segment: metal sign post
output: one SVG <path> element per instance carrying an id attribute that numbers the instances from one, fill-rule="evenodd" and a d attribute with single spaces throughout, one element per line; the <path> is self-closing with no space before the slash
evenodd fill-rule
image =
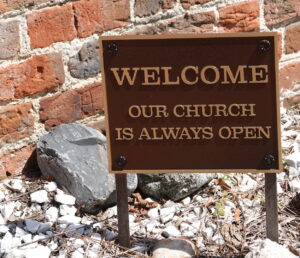
<path id="1" fill-rule="evenodd" d="M 273 241 L 278 242 L 278 220 L 277 189 L 276 174 L 274 173 L 266 173 L 265 176 L 265 194 L 266 216 L 266 237 Z"/>
<path id="2" fill-rule="evenodd" d="M 118 235 L 120 245 L 129 248 L 130 246 L 130 241 L 129 220 L 128 204 L 127 183 L 127 175 L 125 174 L 116 174 L 115 177 L 116 182 L 117 200 L 118 225 L 119 233 L 119 237 Z"/>

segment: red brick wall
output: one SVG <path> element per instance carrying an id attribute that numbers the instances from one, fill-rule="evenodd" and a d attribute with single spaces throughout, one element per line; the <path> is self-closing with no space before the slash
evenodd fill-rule
<path id="1" fill-rule="evenodd" d="M 8 1 L 0 0 L 0 179 L 21 170 L 34 149 L 34 145 L 39 137 L 59 124 L 76 121 L 100 128 L 103 124 L 103 105 L 101 79 L 97 40 L 103 34 L 112 33 L 118 35 L 124 34 L 197 33 L 214 32 L 277 31 L 280 36 L 278 52 L 280 56 L 280 85 L 287 93 L 285 103 L 291 104 L 300 102 L 300 0 L 217 0 L 88 0 L 70 1 L 24 0 Z"/>

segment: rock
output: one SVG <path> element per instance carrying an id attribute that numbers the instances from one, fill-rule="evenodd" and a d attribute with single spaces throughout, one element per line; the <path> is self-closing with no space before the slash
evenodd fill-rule
<path id="1" fill-rule="evenodd" d="M 191 241 L 180 239 L 165 239 L 157 242 L 154 247 L 153 252 L 153 258 L 192 258 L 196 257 L 195 248 Z"/>
<path id="2" fill-rule="evenodd" d="M 177 237 L 181 235 L 181 233 L 175 226 L 171 225 L 169 225 L 164 231 L 168 233 L 169 237 Z"/>
<path id="3" fill-rule="evenodd" d="M 297 167 L 300 162 L 300 154 L 297 152 L 293 152 L 295 153 L 289 154 L 290 155 L 286 156 L 285 161 L 289 166 L 294 168 L 297 169 Z"/>
<path id="4" fill-rule="evenodd" d="M 99 44 L 97 40 L 95 40 L 84 44 L 83 46 L 78 53 L 78 54 L 70 58 L 70 60 L 68 64 L 71 75 L 76 78 L 85 78 L 96 75 L 100 72 L 100 63 L 99 48 Z"/>
<path id="5" fill-rule="evenodd" d="M 57 220 L 59 224 L 79 224 L 81 220 L 81 218 L 76 216 L 70 215 L 67 215 L 63 216 L 59 218 L 57 219 L 59 220 Z"/>
<path id="6" fill-rule="evenodd" d="M 299 175 L 299 173 L 297 169 L 293 167 L 289 167 L 289 177 L 295 177 Z"/>
<path id="7" fill-rule="evenodd" d="M 9 253 L 13 246 L 13 237 L 11 233 L 9 232 L 7 232 L 4 236 L 2 240 L 1 241 L 0 253 Z"/>
<path id="8" fill-rule="evenodd" d="M 31 202 L 42 203 L 49 202 L 48 195 L 47 196 L 47 191 L 43 190 L 39 190 L 39 191 L 34 192 L 30 194 Z"/>
<path id="9" fill-rule="evenodd" d="M 75 215 L 75 214 L 77 210 L 74 206 L 68 205 L 60 205 L 59 210 L 60 208 L 60 215 L 64 216 L 65 215 Z"/>
<path id="10" fill-rule="evenodd" d="M 186 198 L 181 201 L 181 202 L 184 206 L 188 206 L 191 202 L 191 198 L 190 197 L 186 197 Z"/>
<path id="11" fill-rule="evenodd" d="M 8 185 L 9 187 L 10 188 L 18 192 L 22 192 L 22 190 L 25 190 L 22 183 L 22 180 L 18 179 L 13 179 L 15 180 L 11 180 Z"/>
<path id="12" fill-rule="evenodd" d="M 147 214 L 150 219 L 155 219 L 159 217 L 158 207 L 154 208 L 153 208 L 149 210 Z"/>
<path id="13" fill-rule="evenodd" d="M 50 257 L 51 251 L 48 247 L 42 245 L 38 245 L 37 247 L 33 249 L 29 249 L 26 253 L 26 258 L 46 258 Z"/>
<path id="14" fill-rule="evenodd" d="M 214 178 L 215 174 L 206 174 L 202 173 L 194 174 L 187 173 L 181 174 L 157 174 L 138 174 L 138 186 L 141 192 L 158 200 L 162 198 L 169 199 L 176 201 L 186 197 L 197 190 L 202 186 L 210 181 Z"/>
<path id="15" fill-rule="evenodd" d="M 15 202 L 11 202 L 9 203 L 8 203 L 4 205 L 0 208 L 1 209 L 1 213 L 3 216 L 4 220 L 10 219 L 8 218 L 12 215 L 15 208 Z"/>
<path id="16" fill-rule="evenodd" d="M 60 187 L 65 187 L 69 193 L 75 197 L 77 202 L 86 212 L 95 213 L 105 207 L 110 206 L 116 203 L 115 176 L 108 173 L 107 164 L 106 141 L 105 136 L 98 131 L 80 124 L 64 124 L 59 126 L 53 131 L 42 137 L 37 144 L 37 160 L 42 173 L 46 177 L 52 177 Z M 130 194 L 136 189 L 137 183 L 137 178 L 136 174 L 130 174 L 127 176 L 128 182 L 128 194 Z"/>
<path id="17" fill-rule="evenodd" d="M 292 191 L 296 192 L 300 192 L 300 179 L 297 178 L 293 179 L 293 180 L 289 182 L 289 185 Z"/>
<path id="18" fill-rule="evenodd" d="M 62 194 L 60 193 L 56 195 L 55 196 L 54 198 L 56 202 L 67 205 L 75 205 L 76 199 L 74 196 L 65 194 L 64 193 Z"/>
<path id="19" fill-rule="evenodd" d="M 75 239 L 75 241 L 73 243 L 74 248 L 76 248 L 76 249 L 81 247 L 85 245 L 85 242 L 81 239 Z"/>
<path id="20" fill-rule="evenodd" d="M 57 184 L 54 182 L 49 182 L 48 184 L 44 185 L 44 189 L 48 192 L 51 192 L 56 191 L 57 187 Z"/>
<path id="21" fill-rule="evenodd" d="M 160 218 L 162 223 L 166 223 L 172 219 L 173 218 L 176 211 L 176 209 L 175 205 L 173 206 L 160 209 Z"/>
<path id="22" fill-rule="evenodd" d="M 275 242 L 268 239 L 265 239 L 249 253 L 244 257 L 247 258 L 283 258 L 281 257 L 288 258 L 295 258 L 297 257 L 288 250 L 281 245 Z"/>
<path id="23" fill-rule="evenodd" d="M 0 203 L 3 201 L 5 201 L 5 195 L 0 189 Z"/>
<path id="24" fill-rule="evenodd" d="M 34 234 L 35 233 L 43 233 L 50 229 L 50 228 L 52 225 L 52 224 L 48 222 L 49 223 L 43 223 L 33 220 L 29 219 L 25 219 L 26 230 Z"/>
<path id="25" fill-rule="evenodd" d="M 55 207 L 51 207 L 46 211 L 46 215 L 45 217 L 47 221 L 52 222 L 56 222 L 58 218 L 58 214 L 59 212 L 57 208 Z"/>
<path id="26" fill-rule="evenodd" d="M 103 234 L 103 238 L 104 237 L 106 241 L 110 241 L 114 240 L 117 236 L 116 234 L 109 230 L 105 230 Z"/>
<path id="27" fill-rule="evenodd" d="M 252 190 L 253 190 L 257 187 L 258 183 L 249 176 L 245 174 L 242 177 L 242 181 L 240 182 L 240 186 L 239 190 L 242 192 L 246 192 Z"/>
<path id="28" fill-rule="evenodd" d="M 80 224 L 70 224 L 66 229 L 66 235 L 69 237 L 81 235 L 83 235 L 85 229 L 84 225 Z"/>
<path id="29" fill-rule="evenodd" d="M 9 228 L 5 225 L 0 225 L 0 233 L 3 234 L 7 233 L 9 230 Z"/>

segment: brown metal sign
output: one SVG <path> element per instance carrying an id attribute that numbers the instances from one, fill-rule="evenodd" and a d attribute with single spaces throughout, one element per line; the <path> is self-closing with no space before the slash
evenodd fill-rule
<path id="1" fill-rule="evenodd" d="M 194 172 L 277 172 L 281 171 L 279 107 L 277 44 L 277 33 L 245 33 L 241 34 L 212 34 L 184 36 L 136 36 L 102 37 L 100 41 L 102 60 L 102 77 L 105 90 L 105 105 L 110 172 L 137 173 Z"/>

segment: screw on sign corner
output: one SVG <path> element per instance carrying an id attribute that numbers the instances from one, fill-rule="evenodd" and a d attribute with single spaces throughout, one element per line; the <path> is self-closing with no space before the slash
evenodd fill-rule
<path id="1" fill-rule="evenodd" d="M 264 156 L 264 162 L 267 167 L 270 168 L 275 164 L 275 160 L 276 161 L 274 156 L 270 154 L 268 154 Z"/>
<path id="2" fill-rule="evenodd" d="M 110 55 L 116 55 L 118 51 L 118 47 L 116 43 L 117 42 L 110 42 L 107 47 L 107 50 Z"/>
<path id="3" fill-rule="evenodd" d="M 271 44 L 269 40 L 261 40 L 259 44 L 259 50 L 262 52 L 266 52 L 270 50 L 271 46 Z"/>
<path id="4" fill-rule="evenodd" d="M 121 155 L 116 159 L 115 163 L 118 169 L 122 170 L 127 163 L 127 158 L 125 156 Z"/>

